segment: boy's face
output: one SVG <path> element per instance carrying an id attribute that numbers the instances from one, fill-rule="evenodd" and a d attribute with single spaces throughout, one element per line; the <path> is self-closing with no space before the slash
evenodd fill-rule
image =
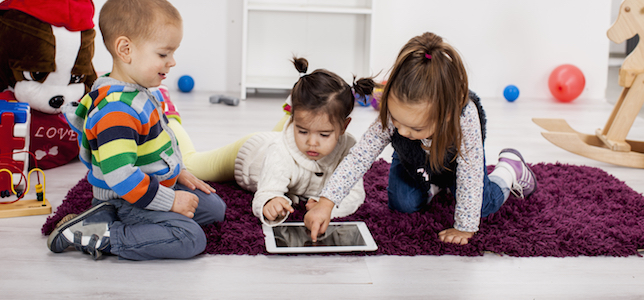
<path id="1" fill-rule="evenodd" d="M 166 25 L 159 29 L 158 28 L 156 36 L 145 40 L 132 41 L 131 63 L 125 69 L 125 74 L 131 81 L 121 79 L 127 82 L 135 83 L 147 88 L 158 87 L 165 78 L 171 67 L 177 65 L 173 55 L 179 46 L 182 39 L 182 26 Z"/>
<path id="2" fill-rule="evenodd" d="M 297 110 L 293 116 L 293 125 L 295 143 L 300 151 L 310 159 L 317 161 L 330 154 L 337 145 L 339 137 L 342 133 L 329 119 L 326 113 L 319 113 L 315 114 L 311 112 L 303 110 Z"/>

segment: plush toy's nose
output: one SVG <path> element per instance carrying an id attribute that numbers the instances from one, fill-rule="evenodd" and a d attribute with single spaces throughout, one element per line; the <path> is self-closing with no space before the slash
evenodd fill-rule
<path id="1" fill-rule="evenodd" d="M 60 108 L 64 103 L 64 97 L 59 95 L 60 96 L 55 96 L 50 99 L 49 101 L 49 105 L 54 108 Z"/>

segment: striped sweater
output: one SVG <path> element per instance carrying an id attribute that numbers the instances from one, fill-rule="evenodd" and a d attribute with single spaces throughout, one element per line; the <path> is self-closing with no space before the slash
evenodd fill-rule
<path id="1" fill-rule="evenodd" d="M 174 134 L 167 125 L 168 121 L 162 110 L 163 98 L 158 90 L 149 90 L 139 85 L 126 83 L 107 77 L 101 77 L 95 82 L 91 92 L 85 95 L 77 106 L 71 105 L 64 108 L 65 115 L 71 127 L 77 132 L 79 137 L 80 159 L 89 169 L 87 179 L 93 186 L 94 197 L 101 200 L 117 199 L 121 198 L 140 208 L 161 211 L 169 211 L 174 201 L 174 186 L 182 168 L 181 157 Z"/>

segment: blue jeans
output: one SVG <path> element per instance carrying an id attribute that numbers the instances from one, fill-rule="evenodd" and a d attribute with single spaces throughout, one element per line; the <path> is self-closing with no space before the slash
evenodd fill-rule
<path id="1" fill-rule="evenodd" d="M 412 213 L 420 210 L 422 206 L 428 203 L 429 192 L 418 185 L 405 169 L 396 152 L 394 152 L 390 168 L 388 189 L 388 205 L 390 209 L 406 213 Z M 481 217 L 485 217 L 495 212 L 500 208 L 507 198 L 508 193 L 504 193 L 504 187 L 500 186 L 501 182 L 492 182 L 486 172 L 483 179 L 483 198 L 481 210 Z M 456 188 L 456 181 L 449 188 L 454 195 Z M 485 159 L 482 167 L 485 168 Z"/>
<path id="2" fill-rule="evenodd" d="M 174 212 L 155 211 L 138 208 L 123 199 L 116 199 L 107 201 L 116 207 L 118 218 L 110 227 L 110 241 L 111 253 L 117 255 L 121 258 L 133 260 L 144 260 L 168 258 L 182 259 L 196 256 L 205 250 L 207 239 L 201 226 L 224 220 L 226 205 L 220 197 L 214 193 L 207 194 L 198 189 L 193 191 L 182 185 L 177 184 L 174 189 L 192 192 L 199 197 L 199 204 L 192 219 Z M 101 200 L 94 199 L 92 204 L 96 206 Z"/>

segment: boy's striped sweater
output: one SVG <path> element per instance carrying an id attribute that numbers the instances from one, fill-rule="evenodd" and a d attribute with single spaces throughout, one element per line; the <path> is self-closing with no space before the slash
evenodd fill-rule
<path id="1" fill-rule="evenodd" d="M 77 132 L 79 137 L 80 159 L 89 169 L 88 180 L 93 186 L 94 197 L 100 200 L 105 200 L 122 198 L 137 207 L 152 210 L 169 211 L 174 201 L 174 186 L 182 168 L 181 157 L 175 136 L 167 124 L 168 120 L 163 113 L 163 97 L 158 90 L 152 91 L 138 85 L 126 83 L 107 77 L 101 77 L 95 82 L 91 92 L 85 95 L 77 106 L 69 105 L 64 109 L 65 115 L 71 127 Z"/>

